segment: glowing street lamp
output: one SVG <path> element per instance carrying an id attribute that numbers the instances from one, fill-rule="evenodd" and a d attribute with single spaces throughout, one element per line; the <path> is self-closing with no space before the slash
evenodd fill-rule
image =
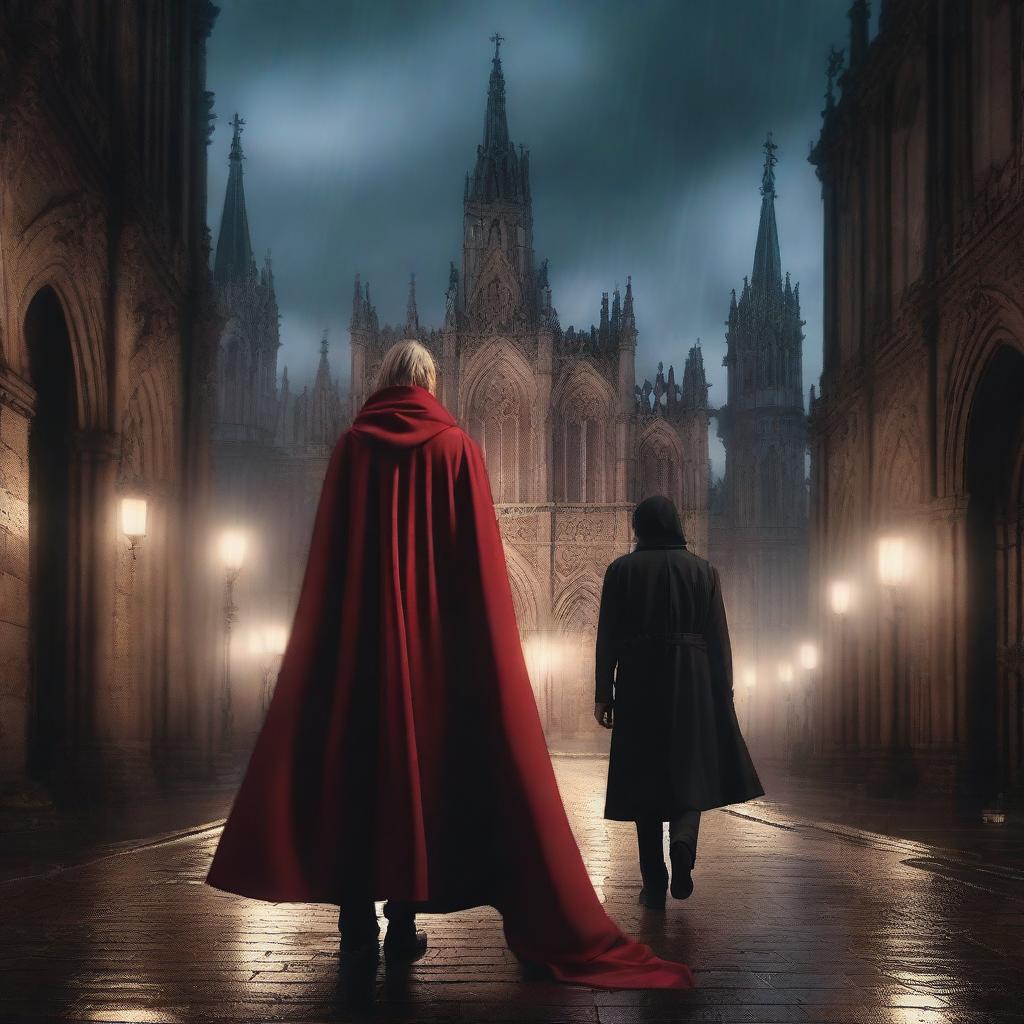
<path id="1" fill-rule="evenodd" d="M 147 527 L 147 501 L 143 498 L 132 498 L 126 497 L 121 499 L 120 506 L 120 519 L 122 531 L 128 539 L 133 560 L 135 560 L 137 546 L 146 535 Z"/>
<path id="2" fill-rule="evenodd" d="M 265 642 L 268 652 L 278 657 L 283 656 L 287 647 L 289 632 L 287 627 L 282 625 L 276 625 L 268 628 L 265 632 Z"/>
<path id="3" fill-rule="evenodd" d="M 841 682 L 846 678 L 845 669 L 847 663 L 846 650 L 846 621 L 853 602 L 853 585 L 848 579 L 838 578 L 830 582 L 828 590 L 829 605 L 836 619 L 838 636 L 837 651 L 837 678 Z M 855 703 L 857 699 L 855 687 L 843 687 L 829 695 L 829 700 L 843 702 L 851 700 Z M 856 710 L 851 717 L 855 720 Z"/>
<path id="4" fill-rule="evenodd" d="M 800 643 L 798 650 L 798 656 L 801 667 L 810 672 L 816 669 L 818 664 L 818 650 L 815 644 L 808 641 Z"/>
<path id="5" fill-rule="evenodd" d="M 843 617 L 850 611 L 853 595 L 853 587 L 849 580 L 843 579 L 836 579 L 830 582 L 828 594 L 830 607 L 835 616 Z"/>
<path id="6" fill-rule="evenodd" d="M 258 658 L 262 657 L 267 651 L 263 630 L 255 628 L 249 631 L 248 649 L 251 656 Z"/>
<path id="7" fill-rule="evenodd" d="M 805 754 L 810 749 L 811 737 L 811 727 L 810 723 L 811 711 L 810 703 L 811 699 L 810 691 L 813 672 L 817 669 L 819 661 L 819 653 L 817 645 L 810 641 L 804 641 L 799 644 L 798 651 L 798 660 L 801 667 L 807 674 L 807 679 L 802 688 L 802 703 L 803 733 L 802 742 Z"/>
<path id="8" fill-rule="evenodd" d="M 889 589 L 902 587 L 907 581 L 909 574 L 909 565 L 908 550 L 905 538 L 898 536 L 883 536 L 877 542 L 877 563 L 880 582 Z"/>
<path id="9" fill-rule="evenodd" d="M 232 626 L 237 619 L 238 610 L 233 598 L 233 588 L 243 565 L 248 546 L 248 536 L 238 529 L 228 529 L 221 534 L 218 543 L 218 553 L 225 571 L 225 586 L 223 610 L 224 636 L 223 669 L 221 699 L 221 749 L 228 749 L 230 745 L 233 715 L 230 671 Z"/>
<path id="10" fill-rule="evenodd" d="M 218 550 L 221 560 L 227 572 L 237 574 L 243 565 L 248 546 L 248 537 L 243 531 L 233 530 L 224 530 L 219 539 Z"/>
<path id="11" fill-rule="evenodd" d="M 258 652 L 262 657 L 263 683 L 261 699 L 262 709 L 265 714 L 268 709 L 277 675 L 274 671 L 274 660 L 281 658 L 286 650 L 288 638 L 288 628 L 279 624 L 266 627 L 259 632 L 260 640 L 260 648 Z"/>
<path id="12" fill-rule="evenodd" d="M 906 538 L 896 535 L 885 535 L 878 539 L 876 548 L 878 577 L 881 583 L 890 594 L 892 603 L 892 682 L 892 745 L 894 752 L 894 770 L 897 777 L 909 773 L 904 742 L 906 729 L 904 705 L 905 699 L 905 686 L 900 655 L 900 621 L 903 609 L 903 592 L 910 575 L 910 554 Z"/>
<path id="13" fill-rule="evenodd" d="M 751 734 L 752 710 L 753 696 L 756 688 L 757 680 L 757 673 L 755 665 L 747 665 L 742 670 L 741 677 L 746 690 L 747 719 L 746 728 L 749 737 Z"/>
<path id="14" fill-rule="evenodd" d="M 793 742 L 793 698 L 792 685 L 794 678 L 794 671 L 792 663 L 787 661 L 782 661 L 777 664 L 777 677 L 785 692 L 785 731 L 786 749 L 791 755 Z"/>

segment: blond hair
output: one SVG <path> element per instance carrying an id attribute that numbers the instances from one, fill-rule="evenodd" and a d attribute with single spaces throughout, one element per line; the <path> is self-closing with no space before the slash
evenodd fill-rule
<path id="1" fill-rule="evenodd" d="M 433 359 L 426 347 L 416 340 L 406 340 L 395 344 L 384 355 L 377 378 L 377 389 L 400 385 L 423 387 L 433 395 L 436 391 L 436 367 Z"/>

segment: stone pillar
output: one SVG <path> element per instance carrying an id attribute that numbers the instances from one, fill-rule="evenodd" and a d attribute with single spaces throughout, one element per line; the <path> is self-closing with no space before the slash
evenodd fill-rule
<path id="1" fill-rule="evenodd" d="M 185 665 L 184 677 L 174 673 L 164 770 L 198 776 L 206 771 L 208 748 L 206 703 L 214 670 L 218 630 L 216 591 L 210 584 L 210 546 L 212 508 L 210 442 L 211 421 L 216 400 L 216 362 L 222 322 L 205 303 L 189 327 L 188 336 L 191 355 L 189 406 L 182 419 L 185 427 L 183 489 L 168 510 L 168 543 L 180 557 L 171 575 L 171 585 L 182 610 L 177 619 L 181 633 L 172 635 L 172 646 L 178 649 L 175 656 Z"/>
<path id="2" fill-rule="evenodd" d="M 71 495 L 71 540 L 69 646 L 70 677 L 69 698 L 69 764 L 78 766 L 74 784 L 123 782 L 125 774 L 139 767 L 126 764 L 124 737 L 133 733 L 127 701 L 113 670 L 114 587 L 117 553 L 116 475 L 121 443 L 116 433 L 99 430 L 77 432 L 73 439 Z"/>
<path id="3" fill-rule="evenodd" d="M 28 432 L 36 394 L 26 382 L 6 368 L 0 367 L 0 787 L 23 781 L 28 753 L 28 729 L 31 704 L 29 650 L 29 515 Z"/>
<path id="4" fill-rule="evenodd" d="M 533 500 L 540 502 L 551 502 L 553 498 L 553 482 L 551 478 L 551 468 L 553 456 L 553 429 L 551 404 L 553 351 L 553 338 L 550 329 L 540 328 L 537 337 L 537 361 L 535 376 L 537 390 L 534 411 L 536 438 L 534 463 L 536 467 Z"/>
<path id="5" fill-rule="evenodd" d="M 461 370 L 459 355 L 458 335 L 454 330 L 446 329 L 442 337 L 442 365 L 439 369 L 441 376 L 438 392 L 439 401 L 455 416 L 459 418 L 460 412 L 459 394 Z"/>
<path id="6" fill-rule="evenodd" d="M 635 328 L 623 327 L 620 334 L 617 389 L 619 403 L 616 420 L 616 471 L 614 497 L 615 502 L 628 502 L 632 499 L 631 489 L 633 474 L 632 464 L 634 452 L 632 429 L 635 418 L 635 353 L 637 333 Z"/>

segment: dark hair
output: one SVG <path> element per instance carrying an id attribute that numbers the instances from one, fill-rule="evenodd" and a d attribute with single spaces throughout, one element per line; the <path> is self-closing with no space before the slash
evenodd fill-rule
<path id="1" fill-rule="evenodd" d="M 676 507 L 669 498 L 659 495 L 644 498 L 636 507 L 633 514 L 633 528 L 640 547 L 685 547 L 686 541 Z"/>

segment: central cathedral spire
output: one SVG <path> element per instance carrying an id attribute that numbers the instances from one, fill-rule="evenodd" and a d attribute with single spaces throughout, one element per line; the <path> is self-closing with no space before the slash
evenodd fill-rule
<path id="1" fill-rule="evenodd" d="M 517 148 L 510 140 L 507 120 L 505 84 L 499 49 L 504 38 L 497 32 L 489 38 L 494 46 L 486 105 L 483 141 L 477 148 L 475 167 L 466 179 L 464 197 L 463 262 L 461 280 L 456 282 L 459 314 L 466 314 L 479 330 L 507 330 L 535 322 L 546 301 L 546 282 L 534 270 L 532 213 L 529 180 L 529 153 L 521 146 Z"/>
<path id="2" fill-rule="evenodd" d="M 782 280 L 780 251 L 774 204 L 776 194 L 774 168 L 777 161 L 775 154 L 777 148 L 770 131 L 764 144 L 765 158 L 761 189 L 762 203 L 751 282 L 752 289 L 764 291 L 781 289 Z"/>
<path id="3" fill-rule="evenodd" d="M 507 118 L 505 84 L 500 55 L 500 45 L 504 38 L 499 32 L 489 37 L 495 47 L 489 81 L 485 115 L 483 142 L 478 147 L 475 167 L 467 182 L 466 199 L 478 202 L 501 201 L 524 202 L 529 198 L 528 169 L 528 155 L 523 152 L 518 153 L 510 140 Z"/>
<path id="4" fill-rule="evenodd" d="M 500 56 L 500 45 L 504 38 L 499 32 L 489 38 L 495 45 L 495 49 L 489 83 L 489 87 L 485 119 L 483 149 L 488 152 L 501 152 L 509 148 L 509 137 L 505 101 L 505 85 Z"/>

